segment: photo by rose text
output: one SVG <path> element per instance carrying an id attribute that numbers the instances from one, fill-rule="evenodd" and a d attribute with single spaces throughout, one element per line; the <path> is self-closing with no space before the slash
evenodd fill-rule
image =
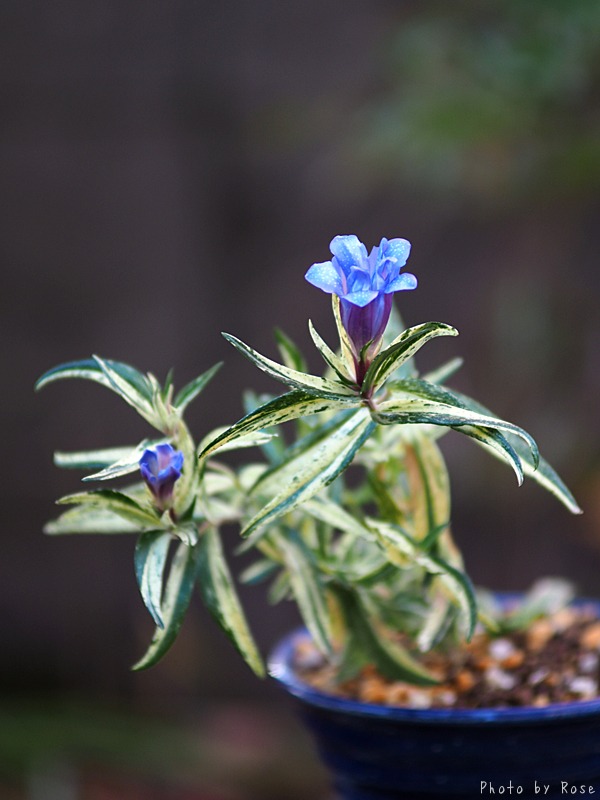
<path id="1" fill-rule="evenodd" d="M 499 795 L 519 795 L 525 797 L 537 795 L 541 796 L 548 795 L 552 785 L 535 781 L 526 794 L 524 786 L 520 784 L 514 784 L 511 779 L 507 784 L 501 784 L 482 780 L 480 783 L 480 794 Z M 595 787 L 588 785 L 571 783 L 567 781 L 560 781 L 560 794 L 573 796 L 580 795 L 588 796 L 595 793 Z"/>

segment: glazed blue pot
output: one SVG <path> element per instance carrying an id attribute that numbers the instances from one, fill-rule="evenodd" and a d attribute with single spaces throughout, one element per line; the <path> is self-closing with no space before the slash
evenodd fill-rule
<path id="1" fill-rule="evenodd" d="M 343 800 L 431 800 L 435 798 L 469 799 L 491 796 L 534 798 L 582 797 L 600 799 L 600 699 L 537 707 L 489 709 L 414 709 L 368 704 L 322 693 L 306 685 L 295 674 L 292 667 L 295 644 L 309 634 L 300 629 L 287 637 L 276 647 L 269 661 L 270 674 L 296 699 L 301 714 L 315 738 L 320 755 L 333 774 L 335 789 Z"/>

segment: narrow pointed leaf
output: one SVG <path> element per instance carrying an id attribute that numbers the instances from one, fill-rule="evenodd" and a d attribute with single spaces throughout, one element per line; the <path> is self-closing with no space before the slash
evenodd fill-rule
<path id="1" fill-rule="evenodd" d="M 408 329 L 397 338 L 391 345 L 376 356 L 366 372 L 362 387 L 363 394 L 367 394 L 380 387 L 394 371 L 401 367 L 403 363 L 409 360 L 427 342 L 433 338 L 440 336 L 457 336 L 459 331 L 445 323 L 429 322 Z"/>
<path id="2" fill-rule="evenodd" d="M 140 505 L 137 501 L 121 492 L 106 489 L 69 495 L 57 500 L 58 504 L 72 504 L 92 506 L 111 512 L 136 525 L 141 528 L 156 528 L 159 520 L 156 514 Z"/>
<path id="3" fill-rule="evenodd" d="M 411 393 L 418 397 L 414 398 L 398 395 L 391 400 L 381 403 L 373 416 L 380 424 L 417 424 L 421 423 L 451 427 L 461 432 L 461 426 L 476 426 L 513 434 L 526 442 L 531 452 L 532 465 L 538 462 L 539 454 L 535 440 L 525 431 L 512 423 L 490 416 L 472 411 L 455 402 L 449 391 L 423 381 L 416 380 L 403 382 L 402 392 L 410 392 L 404 385 L 412 383 Z"/>
<path id="4" fill-rule="evenodd" d="M 252 433 L 295 419 L 327 411 L 333 411 L 359 404 L 355 397 L 349 401 L 345 399 L 325 399 L 306 392 L 302 390 L 296 390 L 273 399 L 248 414 L 216 438 L 203 449 L 199 457 L 204 459 L 211 453 L 226 444 Z"/>
<path id="5" fill-rule="evenodd" d="M 477 621 L 477 606 L 474 590 L 468 577 L 462 572 L 448 564 L 444 560 L 421 549 L 418 542 L 416 542 L 397 526 L 375 520 L 369 520 L 369 525 L 374 531 L 392 563 L 396 563 L 399 567 L 404 568 L 411 564 L 418 565 L 432 575 L 438 576 L 439 580 L 460 608 L 467 640 L 471 638 Z"/>
<path id="6" fill-rule="evenodd" d="M 282 554 L 288 571 L 291 588 L 303 619 L 313 639 L 315 644 L 322 653 L 330 656 L 332 649 L 331 641 L 332 637 L 331 623 L 324 590 L 319 579 L 318 573 L 311 561 L 311 553 L 306 548 L 298 537 L 290 533 L 278 539 L 278 546 Z"/>
<path id="7" fill-rule="evenodd" d="M 404 680 L 416 685 L 432 686 L 437 684 L 438 680 L 403 647 L 395 642 L 382 630 L 382 626 L 376 616 L 369 613 L 361 601 L 358 593 L 347 589 L 339 589 L 336 593 L 340 602 L 348 637 L 341 667 L 343 678 L 351 678 L 364 666 L 369 663 L 375 664 L 382 675 L 392 680 Z"/>
<path id="8" fill-rule="evenodd" d="M 273 572 L 279 568 L 278 564 L 268 559 L 262 559 L 255 562 L 241 573 L 240 578 L 241 582 L 246 584 L 253 585 L 260 583 L 272 576 Z"/>
<path id="9" fill-rule="evenodd" d="M 114 390 L 115 388 L 96 358 L 92 358 L 64 363 L 53 368 L 40 377 L 36 383 L 35 388 L 39 390 L 48 384 L 57 380 L 68 378 L 78 378 L 91 380 Z M 114 373 L 118 375 L 129 387 L 129 391 L 134 391 L 141 397 L 150 402 L 152 398 L 152 393 L 147 378 L 136 369 L 122 362 L 106 359 L 102 362 Z"/>
<path id="10" fill-rule="evenodd" d="M 303 373 L 307 372 L 307 366 L 304 357 L 299 349 L 289 336 L 287 336 L 281 329 L 276 328 L 274 333 L 278 348 L 285 365 L 290 368 Z"/>
<path id="11" fill-rule="evenodd" d="M 156 625 L 160 628 L 165 628 L 161 610 L 161 602 L 163 587 L 163 577 L 169 548 L 172 538 L 170 534 L 163 531 L 149 531 L 139 536 L 134 555 L 134 564 L 136 577 L 142 598 Z"/>
<path id="12" fill-rule="evenodd" d="M 116 462 L 128 457 L 135 448 L 133 445 L 128 447 L 110 448 L 99 449 L 87 451 L 68 452 L 56 451 L 54 454 L 54 462 L 56 466 L 68 469 L 103 469 L 112 465 Z"/>
<path id="13" fill-rule="evenodd" d="M 154 418 L 154 411 L 153 407 L 154 393 L 151 381 L 146 377 L 137 372 L 139 380 L 132 382 L 129 372 L 124 373 L 122 369 L 114 367 L 116 362 L 102 359 L 98 356 L 93 356 L 93 360 L 98 364 L 107 380 L 107 386 L 117 393 L 124 400 L 146 419 L 151 422 Z"/>
<path id="14" fill-rule="evenodd" d="M 311 320 L 309 320 L 309 331 L 312 339 L 315 345 L 328 365 L 337 374 L 341 381 L 347 385 L 351 385 L 355 382 L 349 377 L 347 368 L 342 359 L 329 347 L 316 330 Z"/>
<path id="15" fill-rule="evenodd" d="M 281 491 L 281 487 L 293 482 L 303 470 L 306 464 L 310 464 L 314 461 L 315 455 L 323 445 L 324 441 L 329 439 L 334 433 L 347 424 L 349 418 L 357 413 L 355 410 L 349 409 L 340 412 L 324 423 L 319 425 L 290 445 L 286 447 L 283 455 L 277 463 L 262 472 L 250 489 L 251 493 L 269 496 L 273 496 Z M 361 409 L 360 413 L 365 417 L 365 411 Z"/>
<path id="16" fill-rule="evenodd" d="M 374 537 L 370 529 L 335 502 L 320 494 L 305 503 L 304 510 L 317 519 L 322 521 L 336 529 L 354 536 L 372 541 Z"/>
<path id="17" fill-rule="evenodd" d="M 260 354 L 232 335 L 223 332 L 224 338 L 249 360 L 271 377 L 286 384 L 292 388 L 300 389 L 312 394 L 327 398 L 336 399 L 340 398 L 351 400 L 355 399 L 354 394 L 342 384 L 295 370 L 278 363 Z"/>
<path id="18" fill-rule="evenodd" d="M 87 505 L 83 505 L 67 510 L 56 519 L 47 523 L 44 527 L 44 533 L 51 535 L 96 534 L 124 534 L 139 533 L 140 528 L 139 524 L 129 521 L 107 509 Z"/>
<path id="19" fill-rule="evenodd" d="M 221 452 L 254 447 L 257 446 L 263 446 L 272 441 L 275 435 L 264 431 L 254 431 L 256 432 L 246 434 L 239 438 L 230 440 L 218 447 Z M 201 452 L 218 437 L 228 432 L 230 428 L 224 426 L 214 430 L 203 439 L 199 447 L 199 452 Z"/>
<path id="20" fill-rule="evenodd" d="M 462 425 L 459 430 L 463 433 L 482 445 L 489 451 L 491 450 L 495 456 L 508 462 L 515 472 L 519 486 L 523 483 L 524 477 L 523 467 L 521 461 L 514 448 L 506 437 L 498 431 L 488 428 L 477 426 L 472 426 Z"/>
<path id="21" fill-rule="evenodd" d="M 179 543 L 171 564 L 164 591 L 161 607 L 164 628 L 156 628 L 151 644 L 145 654 L 131 669 L 138 671 L 147 668 L 158 662 L 173 644 L 179 631 L 191 599 L 198 569 L 199 546 L 191 547 L 183 543 Z"/>
<path id="22" fill-rule="evenodd" d="M 400 391 L 415 395 L 424 399 L 449 405 L 480 416 L 488 422 L 474 422 L 474 424 L 514 434 L 528 444 L 532 463 L 537 466 L 539 459 L 539 452 L 534 439 L 523 429 L 511 423 L 504 421 L 481 407 L 475 408 L 475 404 L 466 402 L 466 397 L 445 387 L 430 383 L 421 379 L 412 379 L 399 382 L 395 388 Z M 506 453 L 511 458 L 518 454 L 510 452 L 511 448 L 510 443 Z M 497 444 L 503 445 L 500 440 L 496 440 Z"/>
<path id="23" fill-rule="evenodd" d="M 298 472 L 276 497 L 269 501 L 248 524 L 242 533 L 243 537 L 249 537 L 253 534 L 258 534 L 268 523 L 289 512 L 311 497 L 334 480 L 351 462 L 355 454 L 376 427 L 365 410 L 361 409 L 344 422 L 335 432 L 320 442 L 309 452 L 304 453 L 298 457 Z M 286 463 L 280 467 L 289 473 L 290 464 Z M 253 542 L 259 537 L 253 536 Z"/>
<path id="24" fill-rule="evenodd" d="M 539 457 L 539 462 L 533 459 L 530 450 L 523 441 L 507 432 L 507 437 L 521 462 L 525 476 L 530 477 L 541 486 L 552 494 L 570 511 L 575 514 L 583 513 L 573 495 L 554 469 L 543 457 Z M 483 405 L 462 393 L 453 391 L 453 395 L 464 404 L 464 408 L 468 408 L 474 412 L 488 415 L 494 417 L 493 413 Z M 491 450 L 492 454 L 499 456 L 498 452 Z"/>
<path id="25" fill-rule="evenodd" d="M 175 398 L 173 404 L 180 413 L 200 394 L 220 369 L 224 362 L 219 362 L 204 372 L 181 389 Z"/>
<path id="26" fill-rule="evenodd" d="M 236 647 L 244 659 L 255 673 L 262 677 L 265 673 L 263 661 L 250 631 L 237 594 L 232 577 L 226 563 L 218 530 L 209 527 L 201 537 L 198 544 L 199 563 L 198 584 L 205 604 L 217 622 Z"/>
<path id="27" fill-rule="evenodd" d="M 424 375 L 422 380 L 436 384 L 443 384 L 462 367 L 464 361 L 461 357 L 456 357 L 437 368 Z"/>
<path id="28" fill-rule="evenodd" d="M 411 534 L 426 550 L 438 538 L 445 528 L 449 526 L 451 513 L 449 476 L 443 457 L 437 445 L 428 437 L 417 432 L 406 447 L 405 460 L 412 511 L 412 525 Z"/>
<path id="29" fill-rule="evenodd" d="M 92 474 L 83 478 L 83 481 L 99 480 L 100 481 L 109 480 L 139 471 L 139 462 L 145 450 L 150 447 L 165 443 L 166 439 L 155 440 L 145 439 L 136 446 L 123 455 L 117 460 L 98 472 Z"/>
<path id="30" fill-rule="evenodd" d="M 340 342 L 341 358 L 346 367 L 345 372 L 353 375 L 354 363 L 354 352 L 352 343 L 349 336 L 342 323 L 340 308 L 340 298 L 336 295 L 332 293 L 332 309 Z"/>

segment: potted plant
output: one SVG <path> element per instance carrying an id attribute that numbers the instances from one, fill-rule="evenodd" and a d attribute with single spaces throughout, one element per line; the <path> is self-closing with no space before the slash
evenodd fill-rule
<path id="1" fill-rule="evenodd" d="M 89 378 L 117 392 L 159 431 L 159 437 L 125 449 L 56 455 L 58 465 L 97 470 L 84 480 L 108 480 L 137 472 L 137 482 L 121 490 L 98 489 L 60 499 L 73 507 L 47 526 L 48 533 L 136 531 L 135 570 L 141 595 L 157 626 L 151 645 L 134 669 L 149 667 L 165 653 L 176 635 L 196 584 L 212 614 L 256 673 L 265 672 L 223 555 L 219 529 L 224 522 L 239 521 L 244 549 L 253 549 L 259 558 L 241 577 L 247 582 L 271 580 L 270 599 L 294 598 L 307 628 L 285 640 L 271 656 L 270 671 L 299 700 L 343 798 L 466 797 L 489 793 L 554 796 L 591 793 L 600 778 L 600 754 L 594 730 L 600 715 L 597 680 L 600 630 L 595 606 L 564 607 L 572 595 L 564 582 L 545 582 L 520 601 L 475 593 L 451 533 L 448 475 L 437 440 L 451 429 L 465 435 L 511 466 L 520 482 L 528 475 L 554 494 L 573 514 L 581 510 L 528 433 L 445 384 L 461 363 L 456 359 L 425 375 L 418 375 L 414 356 L 431 338 L 458 334 L 450 325 L 430 321 L 404 330 L 392 307 L 393 293 L 416 288 L 416 277 L 403 271 L 411 247 L 405 239 L 384 239 L 369 252 L 355 236 L 336 236 L 331 243 L 332 259 L 310 267 L 306 280 L 331 295 L 340 348 L 333 351 L 309 322 L 310 334 L 325 363 L 324 376 L 308 374 L 301 352 L 281 331 L 276 335 L 283 363 L 268 359 L 228 333 L 224 337 L 256 366 L 288 387 L 286 394 L 265 398 L 246 395 L 247 413 L 235 425 L 209 434 L 196 446 L 183 420 L 183 411 L 214 375 L 214 367 L 175 395 L 169 378 L 164 385 L 124 364 L 99 358 L 62 365 L 41 376 L 38 386 L 67 377 Z M 234 469 L 221 458 L 228 448 L 260 446 L 264 457 Z M 294 439 L 287 443 L 278 426 L 295 420 Z"/>

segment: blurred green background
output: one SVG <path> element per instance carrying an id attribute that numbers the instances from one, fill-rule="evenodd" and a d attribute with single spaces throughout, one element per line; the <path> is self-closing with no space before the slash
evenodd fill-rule
<path id="1" fill-rule="evenodd" d="M 460 353 L 466 361 L 454 384 L 533 433 L 586 512 L 574 519 L 533 484 L 517 489 L 510 472 L 452 434 L 444 440 L 454 488 L 454 530 L 475 581 L 496 589 L 524 589 L 539 575 L 562 573 L 576 582 L 581 594 L 600 595 L 600 477 L 598 403 L 600 396 L 600 4 L 594 0 L 506 0 L 502 3 L 330 0 L 143 3 L 135 0 L 6 2 L 0 10 L 0 188 L 1 308 L 4 435 L 3 570 L 0 585 L 0 797 L 10 800 L 259 800 L 327 797 L 326 783 L 309 743 L 279 691 L 252 677 L 197 603 L 178 642 L 164 663 L 146 675 L 129 673 L 151 635 L 151 624 L 137 595 L 132 566 L 133 541 L 125 537 L 48 540 L 41 535 L 42 523 L 54 514 L 53 498 L 77 488 L 78 475 L 61 473 L 51 465 L 51 451 L 133 443 L 147 431 L 128 409 L 99 387 L 65 383 L 33 395 L 35 377 L 56 363 L 96 352 L 164 375 L 172 365 L 179 386 L 221 358 L 227 365 L 188 416 L 197 435 L 240 417 L 242 389 L 279 390 L 226 346 L 218 331 L 227 330 L 274 356 L 271 329 L 280 325 L 308 351 L 307 316 L 334 341 L 328 298 L 302 281 L 308 265 L 328 258 L 328 243 L 335 234 L 355 233 L 369 245 L 398 235 L 413 241 L 410 270 L 419 277 L 419 291 L 399 297 L 401 311 L 410 325 L 434 318 L 457 326 L 461 338 L 430 345 L 422 360 L 424 367 Z M 298 619 L 292 608 L 268 608 L 260 589 L 242 590 L 263 652 Z"/>

